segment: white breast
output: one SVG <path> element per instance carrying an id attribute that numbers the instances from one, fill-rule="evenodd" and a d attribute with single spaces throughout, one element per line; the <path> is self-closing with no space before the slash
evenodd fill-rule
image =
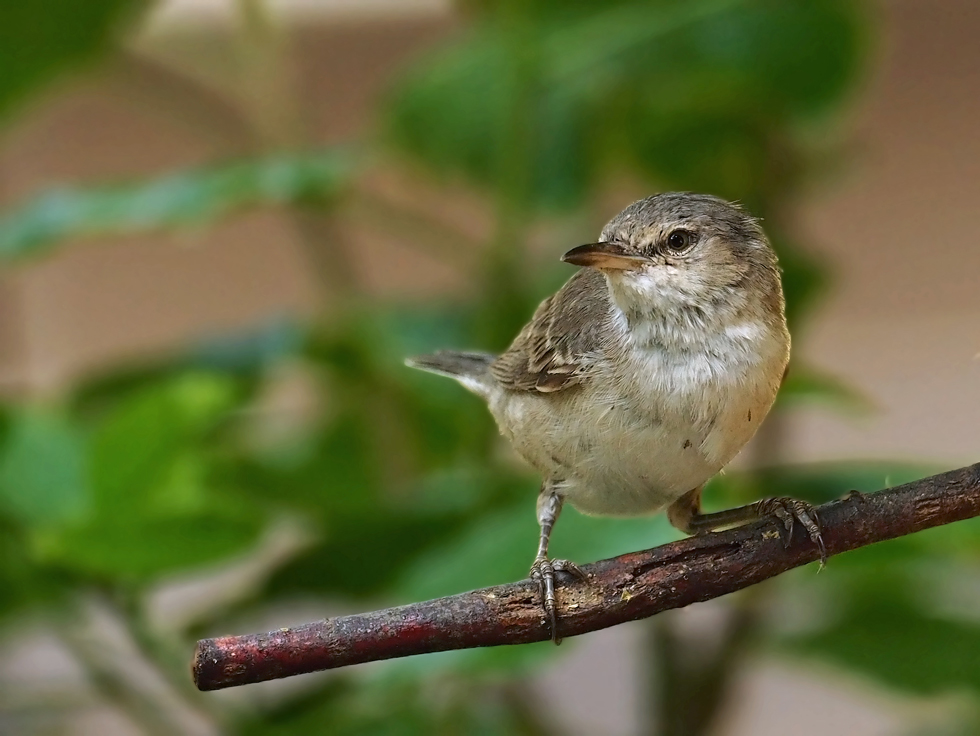
<path id="1" fill-rule="evenodd" d="M 601 373 L 575 389 L 554 394 L 499 392 L 491 401 L 491 409 L 501 429 L 528 462 L 563 489 L 567 501 L 586 514 L 631 515 L 656 512 L 712 477 L 750 440 L 772 405 L 788 356 L 788 339 L 751 324 L 740 324 L 728 329 L 698 351 L 671 351 L 651 344 L 624 352 L 628 358 L 608 362 Z"/>

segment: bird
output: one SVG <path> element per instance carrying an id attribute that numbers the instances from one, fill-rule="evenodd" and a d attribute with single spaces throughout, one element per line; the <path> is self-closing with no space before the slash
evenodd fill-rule
<path id="1" fill-rule="evenodd" d="M 548 558 L 550 535 L 566 502 L 586 515 L 631 516 L 665 512 L 672 525 L 687 534 L 699 534 L 772 515 L 783 525 L 787 544 L 797 522 L 825 555 L 819 520 L 812 505 L 794 498 L 773 498 L 715 513 L 701 512 L 701 491 L 707 481 L 720 472 L 753 437 L 773 405 L 788 367 L 791 345 L 778 259 L 759 222 L 739 205 L 712 195 L 669 191 L 635 201 L 605 224 L 597 241 L 567 250 L 561 260 L 581 268 L 554 294 L 543 301 L 506 351 L 500 354 L 444 350 L 406 360 L 409 366 L 452 378 L 485 400 L 504 438 L 543 479 L 537 501 L 539 544 L 529 575 L 537 584 L 553 642 L 560 643 L 554 573 L 564 571 L 585 580 L 585 573 L 572 561 Z"/>

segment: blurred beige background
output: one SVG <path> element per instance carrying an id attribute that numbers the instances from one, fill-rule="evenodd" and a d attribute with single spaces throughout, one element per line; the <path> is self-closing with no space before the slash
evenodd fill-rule
<path id="1" fill-rule="evenodd" d="M 885 27 L 870 77 L 845 127 L 847 153 L 813 191 L 799 213 L 804 232 L 835 271 L 833 290 L 797 342 L 800 355 L 860 389 L 877 407 L 871 415 L 850 417 L 800 410 L 789 418 L 788 458 L 804 460 L 855 457 L 929 459 L 951 466 L 980 460 L 980 43 L 980 4 L 973 0 L 892 0 L 880 5 Z M 88 244 L 3 276 L 0 292 L 0 383 L 8 393 L 54 393 L 73 376 L 95 371 L 105 362 L 163 353 L 191 338 L 312 309 L 314 290 L 289 224 L 270 213 L 234 219 L 204 235 L 193 233 Z M 0 138 L 0 204 L 10 205 L 54 184 L 116 180 L 206 163 L 255 149 L 254 134 L 241 128 L 221 106 L 223 2 L 180 0 L 163 6 L 127 52 L 100 72 L 63 83 L 32 104 Z M 327 144 L 366 134 L 372 109 L 392 72 L 455 25 L 447 4 L 438 0 L 347 2 L 277 2 L 280 12 L 317 16 L 296 41 L 301 68 L 295 84 L 315 109 L 315 129 L 302 133 L 309 140 Z M 745 696 L 728 724 L 732 735 L 893 732 L 916 704 L 898 703 L 863 687 L 761 661 L 744 683 Z M 562 704 L 563 718 L 580 734 L 628 734 L 638 695 L 630 683 L 631 629 L 595 634 L 540 681 L 541 690 Z M 378 293 L 402 296 L 463 288 L 447 266 L 401 250 L 391 230 L 345 231 L 360 277 Z M 464 193 L 456 202 L 403 181 L 381 176 L 365 184 L 480 233 L 481 214 Z M 166 75 L 174 65 L 217 94 L 206 100 Z M 687 611 L 693 625 L 710 625 L 710 611 Z M 269 121 L 269 137 L 283 134 L 281 126 Z"/>

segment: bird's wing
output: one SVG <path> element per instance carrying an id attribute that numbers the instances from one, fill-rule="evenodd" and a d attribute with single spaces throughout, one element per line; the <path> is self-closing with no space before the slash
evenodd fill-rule
<path id="1" fill-rule="evenodd" d="M 509 349 L 490 365 L 491 376 L 503 387 L 513 390 L 551 393 L 578 385 L 587 379 L 611 336 L 610 325 L 610 302 L 605 277 L 596 270 L 584 269 L 576 274 L 554 295 L 541 304 L 530 321 L 515 339 Z"/>

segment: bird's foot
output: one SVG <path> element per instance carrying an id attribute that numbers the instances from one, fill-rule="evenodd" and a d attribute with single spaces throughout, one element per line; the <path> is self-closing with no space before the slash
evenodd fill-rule
<path id="1" fill-rule="evenodd" d="M 784 546 L 789 546 L 797 522 L 806 530 L 810 539 L 818 548 L 820 552 L 820 569 L 825 566 L 827 557 L 826 550 L 821 531 L 821 524 L 815 508 L 812 504 L 798 499 L 786 497 L 778 497 L 764 500 L 758 503 L 757 509 L 759 516 L 772 516 L 782 523 L 786 531 L 784 538 Z"/>
<path id="2" fill-rule="evenodd" d="M 540 555 L 534 562 L 530 571 L 530 579 L 537 583 L 542 600 L 544 611 L 550 628 L 552 641 L 557 645 L 561 644 L 561 639 L 557 633 L 557 604 L 555 592 L 555 572 L 567 572 L 584 581 L 589 578 L 575 563 L 562 559 L 550 560 L 546 557 Z"/>

